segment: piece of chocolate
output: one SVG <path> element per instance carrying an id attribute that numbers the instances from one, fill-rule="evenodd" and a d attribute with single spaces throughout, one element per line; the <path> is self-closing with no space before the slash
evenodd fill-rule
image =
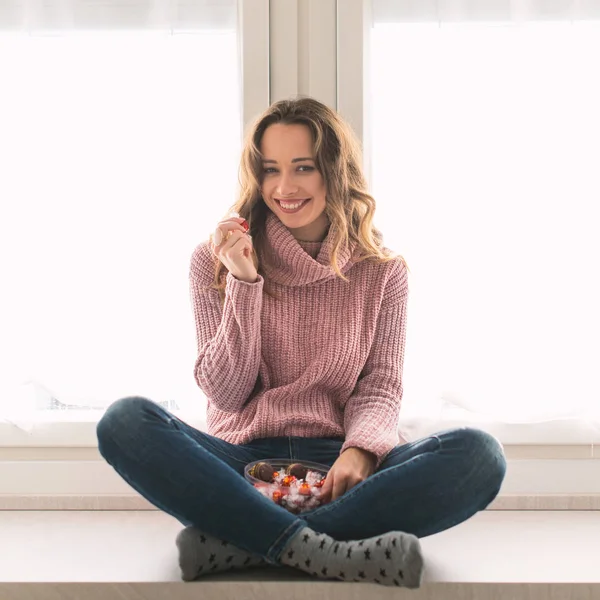
<path id="1" fill-rule="evenodd" d="M 252 467 L 249 471 L 249 474 L 253 477 L 262 481 L 269 482 L 269 483 L 273 482 L 275 470 L 269 463 L 263 462 L 259 462 Z"/>
<path id="2" fill-rule="evenodd" d="M 299 479 L 305 480 L 308 470 L 305 466 L 300 463 L 295 463 L 287 466 L 286 472 L 288 475 L 292 475 Z"/>

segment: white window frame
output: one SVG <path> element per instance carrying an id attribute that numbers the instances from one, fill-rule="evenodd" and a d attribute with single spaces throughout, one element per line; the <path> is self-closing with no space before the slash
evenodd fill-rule
<path id="1" fill-rule="evenodd" d="M 269 0 L 237 0 L 239 43 L 238 51 L 240 58 L 240 77 L 242 131 L 246 130 L 253 118 L 266 109 L 270 103 L 269 46 Z"/>
<path id="2" fill-rule="evenodd" d="M 336 14 L 338 9 L 336 0 L 271 0 L 270 30 L 271 58 L 270 70 L 271 74 L 271 102 L 303 95 L 308 95 L 334 108 L 337 106 L 336 88 Z"/>
<path id="3" fill-rule="evenodd" d="M 369 33 L 372 23 L 371 0 L 238 0 L 242 122 L 244 133 L 252 120 L 274 101 L 303 94 L 311 96 L 338 110 L 351 125 L 362 142 L 365 174 L 371 181 L 368 95 Z M 91 411 L 67 412 L 64 420 L 39 424 L 31 435 L 6 422 L 0 422 L 0 509 L 128 509 L 153 508 L 120 478 L 98 453 L 96 434 L 97 412 Z M 597 432 L 584 438 L 576 431 L 556 428 L 535 438 L 521 426 L 492 428 L 505 441 L 509 472 L 497 505 L 504 508 L 593 508 L 600 509 L 600 440 Z M 184 421 L 201 430 L 206 430 L 206 418 L 176 412 Z M 432 424 L 432 432 L 465 423 L 459 421 Z"/>

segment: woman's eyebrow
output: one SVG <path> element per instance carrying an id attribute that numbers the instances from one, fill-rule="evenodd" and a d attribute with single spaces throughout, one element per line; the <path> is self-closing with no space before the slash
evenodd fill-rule
<path id="1" fill-rule="evenodd" d="M 301 157 L 299 158 L 295 158 L 290 162 L 294 163 L 304 161 L 313 161 L 314 163 L 314 159 L 310 157 Z M 277 164 L 277 161 L 270 159 L 263 159 L 262 163 L 272 163 Z"/>

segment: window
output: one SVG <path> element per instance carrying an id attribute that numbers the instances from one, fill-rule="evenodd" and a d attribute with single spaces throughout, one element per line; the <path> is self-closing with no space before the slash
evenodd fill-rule
<path id="1" fill-rule="evenodd" d="M 559 443 L 589 443 L 597 431 L 600 386 L 597 380 L 600 288 L 597 273 L 600 182 L 597 178 L 600 92 L 591 73 L 595 72 L 594 58 L 600 51 L 600 3 L 562 2 L 542 13 L 540 3 L 500 1 L 477 6 L 458 2 L 425 3 L 400 0 L 373 0 L 363 14 L 365 71 L 339 91 L 342 105 L 364 93 L 363 112 L 355 111 L 356 122 L 364 127 L 373 192 L 378 205 L 375 222 L 389 247 L 402 252 L 412 270 L 402 418 L 418 417 L 447 421 L 532 425 L 521 434 L 533 443 L 535 426 L 555 420 L 576 428 Z M 550 444 L 561 439 L 554 431 Z"/>
<path id="2" fill-rule="evenodd" d="M 297 49 L 274 38 L 278 60 L 274 84 L 305 94 L 330 76 L 311 61 L 316 42 L 329 51 L 337 27 L 337 101 L 329 87 L 318 87 L 363 136 L 377 209 L 376 220 L 388 246 L 402 252 L 412 270 L 402 415 L 531 423 L 552 419 L 595 420 L 600 390 L 592 375 L 600 357 L 595 341 L 600 330 L 595 269 L 598 183 L 593 171 L 598 161 L 598 89 L 590 76 L 600 37 L 600 3 L 559 2 L 543 12 L 534 3 L 499 1 L 475 7 L 456 2 L 417 3 L 406 0 L 353 0 L 338 9 L 327 0 L 327 24 L 316 37 L 299 35 Z M 261 29 L 262 45 L 268 45 L 268 20 L 256 16 L 258 3 L 210 2 L 155 4 L 110 2 L 99 12 L 92 4 L 75 0 L 69 13 L 58 0 L 40 5 L 14 0 L 0 6 L 0 73 L 6 85 L 0 99 L 2 231 L 0 247 L 5 288 L 0 324 L 0 419 L 30 431 L 35 421 L 75 418 L 93 421 L 107 404 L 124 395 L 146 395 L 174 410 L 204 415 L 203 395 L 191 377 L 196 351 L 187 284 L 188 261 L 196 244 L 207 238 L 225 203 L 234 201 L 242 124 L 264 106 L 237 120 L 258 85 L 240 86 L 240 33 Z M 272 10 L 277 30 L 292 22 L 298 33 L 322 22 L 324 4 Z M 347 23 L 356 16 L 365 29 L 364 52 Z M 364 115 L 354 110 L 364 90 Z M 258 54 L 244 47 L 243 60 Z M 357 69 L 347 69 L 349 60 L 360 61 Z M 296 73 L 291 88 L 285 74 Z"/>
<path id="3" fill-rule="evenodd" d="M 387 245 L 405 256 L 412 271 L 401 424 L 412 438 L 468 422 L 497 434 L 504 444 L 598 444 L 598 383 L 591 378 L 598 362 L 598 291 L 595 262 L 598 183 L 592 176 L 598 162 L 598 91 L 593 85 L 600 1 L 550 3 L 501 0 L 484 3 L 364 0 L 220 1 L 108 0 L 99 11 L 87 0 L 11 0 L 0 5 L 0 166 L 0 264 L 3 291 L 0 315 L 0 478 L 20 509 L 22 496 L 130 494 L 130 490 L 96 454 L 95 423 L 106 405 L 123 395 L 147 395 L 202 428 L 205 398 L 192 378 L 197 349 L 187 280 L 190 255 L 234 199 L 242 128 L 272 101 L 306 93 L 338 109 L 363 140 L 366 169 L 377 204 L 376 223 Z M 509 493 L 593 493 L 598 450 L 578 447 L 561 452 L 558 461 L 516 460 L 507 483 Z M 584 459 L 577 464 L 561 459 L 573 456 Z"/>
<path id="4" fill-rule="evenodd" d="M 147 395 L 171 409 L 202 414 L 204 397 L 192 378 L 197 349 L 188 280 L 189 262 L 195 246 L 206 239 L 235 197 L 243 121 L 251 118 L 241 84 L 238 45 L 245 26 L 235 1 L 215 2 L 127 3 L 116 0 L 102 6 L 75 0 L 68 12 L 59 0 L 38 6 L 25 2 L 3 3 L 0 12 L 0 75 L 4 86 L 0 99 L 0 195 L 2 207 L 0 250 L 4 293 L 0 315 L 0 419 L 31 433 L 36 422 L 74 419 L 96 420 L 107 405 L 126 395 Z"/>

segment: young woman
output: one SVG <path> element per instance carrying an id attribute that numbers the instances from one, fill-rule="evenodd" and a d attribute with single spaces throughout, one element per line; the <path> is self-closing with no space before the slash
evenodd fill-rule
<path id="1" fill-rule="evenodd" d="M 176 538 L 182 577 L 186 581 L 223 570 L 258 565 L 287 565 L 322 578 L 418 588 L 425 568 L 418 539 L 455 526 L 487 507 L 498 494 L 507 467 L 502 447 L 493 436 L 473 428 L 456 428 L 410 442 L 399 435 L 398 423 L 401 400 L 408 286 L 406 262 L 383 246 L 381 234 L 372 224 L 376 204 L 366 189 L 358 143 L 348 125 L 334 111 L 313 99 L 303 98 L 274 103 L 252 126 L 241 159 L 241 192 L 234 208 L 238 215 L 219 222 L 213 237 L 196 248 L 191 258 L 190 285 L 198 345 L 194 377 L 208 399 L 208 433 L 194 429 L 151 400 L 141 397 L 124 397 L 111 405 L 97 427 L 100 453 L 136 491 L 186 526 Z M 271 458 L 318 462 L 331 467 L 322 490 L 324 501 L 320 507 L 294 515 L 258 492 L 242 475 L 248 462 Z"/>

